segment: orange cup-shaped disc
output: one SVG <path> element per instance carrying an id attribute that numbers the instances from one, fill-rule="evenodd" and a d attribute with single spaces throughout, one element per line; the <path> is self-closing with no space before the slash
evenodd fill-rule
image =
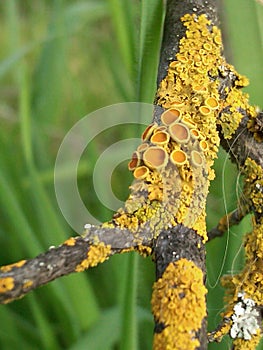
<path id="1" fill-rule="evenodd" d="M 170 108 L 161 115 L 161 120 L 163 124 L 168 125 L 169 125 L 176 121 L 179 121 L 181 115 L 181 111 L 179 109 L 175 108 Z"/>
<path id="2" fill-rule="evenodd" d="M 128 164 L 128 168 L 131 172 L 133 170 L 139 165 L 140 161 L 140 157 L 138 152 L 137 151 L 133 153 L 131 161 Z"/>
<path id="3" fill-rule="evenodd" d="M 142 152 L 146 150 L 149 146 L 149 144 L 147 143 L 143 143 L 141 144 L 137 147 L 137 151 L 140 152 Z"/>
<path id="4" fill-rule="evenodd" d="M 144 179 L 149 173 L 149 168 L 148 168 L 145 166 L 141 166 L 137 168 L 136 168 L 134 172 L 134 177 L 137 179 Z"/>
<path id="5" fill-rule="evenodd" d="M 219 103 L 217 99 L 214 97 L 208 97 L 205 101 L 205 105 L 211 109 L 217 109 L 219 107 Z"/>
<path id="6" fill-rule="evenodd" d="M 143 141 L 149 140 L 154 130 L 157 126 L 157 124 L 155 123 L 151 123 L 153 124 L 148 125 L 142 134 L 141 138 L 142 138 Z"/>
<path id="7" fill-rule="evenodd" d="M 155 146 L 157 147 L 152 146 L 154 147 L 150 147 L 144 152 L 143 156 L 143 160 L 145 164 L 146 165 L 150 168 L 153 169 L 159 169 L 165 167 L 168 161 L 168 157 L 167 153 L 163 148 L 159 147 Z"/>
<path id="8" fill-rule="evenodd" d="M 190 133 L 195 139 L 198 139 L 200 135 L 199 131 L 196 129 L 192 129 L 191 128 Z"/>
<path id="9" fill-rule="evenodd" d="M 163 131 L 159 131 L 155 133 L 154 133 L 151 138 L 150 141 L 155 144 L 159 145 L 163 145 L 168 143 L 169 142 L 170 136 L 167 132 Z"/>
<path id="10" fill-rule="evenodd" d="M 201 114 L 207 116 L 205 115 L 209 115 L 211 112 L 211 108 L 207 106 L 203 106 L 205 105 L 201 106 L 200 105 L 199 110 Z"/>
<path id="11" fill-rule="evenodd" d="M 200 153 L 199 152 L 194 150 L 194 151 L 191 152 L 191 160 L 193 164 L 194 165 L 198 167 L 202 165 L 203 163 L 203 159 Z"/>
<path id="12" fill-rule="evenodd" d="M 184 151 L 180 150 L 175 150 L 171 153 L 170 158 L 171 162 L 176 165 L 182 165 L 186 162 L 187 158 L 187 157 Z"/>
<path id="13" fill-rule="evenodd" d="M 206 151 L 208 149 L 208 145 L 206 141 L 205 140 L 201 140 L 200 143 L 200 148 L 204 151 Z"/>
<path id="14" fill-rule="evenodd" d="M 179 143 L 185 143 L 189 141 L 190 135 L 189 130 L 187 126 L 181 123 L 173 123 L 173 124 L 169 126 L 169 132 L 173 140 Z"/>

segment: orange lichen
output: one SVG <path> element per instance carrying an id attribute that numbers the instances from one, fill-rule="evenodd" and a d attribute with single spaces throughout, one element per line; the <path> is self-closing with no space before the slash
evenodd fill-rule
<path id="1" fill-rule="evenodd" d="M 169 125 L 176 121 L 179 121 L 181 113 L 182 112 L 178 109 L 174 108 L 170 108 L 161 115 L 161 120 L 164 125 Z"/>
<path id="2" fill-rule="evenodd" d="M 154 130 L 154 134 L 160 131 L 167 131 L 167 127 L 164 125 L 162 125 L 158 127 Z"/>
<path id="3" fill-rule="evenodd" d="M 221 280 L 222 284 L 226 289 L 225 299 L 227 306 L 224 316 L 231 317 L 235 323 L 235 329 L 233 325 L 231 331 L 234 338 L 234 345 L 240 349 L 254 349 L 260 340 L 261 334 L 260 325 L 258 325 L 258 329 L 256 334 L 257 306 L 262 305 L 263 295 L 263 218 L 260 219 L 254 220 L 253 225 L 253 231 L 245 236 L 245 240 L 244 244 L 246 261 L 243 270 L 236 274 L 224 276 Z M 247 158 L 243 167 L 241 170 L 245 177 L 244 193 L 243 194 L 247 202 L 248 210 L 252 210 L 258 214 L 258 219 L 262 214 L 263 198 L 262 194 L 263 184 L 263 169 L 254 160 Z M 240 304 L 240 294 L 244 300 L 249 300 L 249 304 L 252 311 L 249 311 L 246 316 L 239 320 L 237 315 L 235 314 L 237 306 Z M 242 323 L 246 322 L 245 324 L 248 330 L 245 334 L 244 327 Z M 251 332 L 251 326 L 253 331 Z M 251 337 L 249 341 L 247 339 Z"/>
<path id="4" fill-rule="evenodd" d="M 154 283 L 151 303 L 155 321 L 164 325 L 164 330 L 160 333 L 155 333 L 154 340 L 154 349 L 169 349 L 192 350 L 196 349 L 200 345 L 197 337 L 197 333 L 201 327 L 203 318 L 206 316 L 206 305 L 205 296 L 207 291 L 203 284 L 203 273 L 194 263 L 186 259 L 182 259 L 174 263 L 170 263 L 164 272 L 161 278 Z"/>
<path id="5" fill-rule="evenodd" d="M 197 127 L 196 126 L 196 123 L 194 122 L 190 119 L 188 119 L 190 118 L 185 116 L 182 118 L 182 122 L 192 129 L 193 128 Z"/>
<path id="6" fill-rule="evenodd" d="M 227 96 L 223 103 L 222 107 L 225 111 L 220 115 L 219 124 L 221 126 L 224 138 L 229 139 L 232 137 L 240 123 L 240 122 L 243 117 L 242 110 L 246 113 L 252 118 L 256 116 L 256 111 L 255 107 L 250 107 L 248 99 L 248 94 L 244 93 L 240 90 L 240 87 L 244 87 L 248 84 L 248 80 L 244 77 L 235 72 L 233 67 L 229 65 L 228 68 L 230 68 L 237 77 L 235 82 L 235 86 L 228 92 Z"/>
<path id="7" fill-rule="evenodd" d="M 17 268 L 21 267 L 25 264 L 27 260 L 20 260 L 20 261 L 15 263 L 4 266 L 3 265 L 0 269 L 3 272 L 7 272 L 13 269 L 13 268 Z"/>
<path id="8" fill-rule="evenodd" d="M 64 244 L 64 245 L 73 246 L 76 244 L 76 239 L 73 237 L 71 237 L 65 241 Z"/>
<path id="9" fill-rule="evenodd" d="M 176 108 L 176 109 L 183 106 L 185 104 L 183 102 L 178 100 L 174 100 L 171 104 L 171 108 Z"/>
<path id="10" fill-rule="evenodd" d="M 182 165 L 186 162 L 187 158 L 186 154 L 184 154 L 186 153 L 180 150 L 175 150 L 171 153 L 170 158 L 173 164 L 178 165 Z"/>
<path id="11" fill-rule="evenodd" d="M 191 153 L 191 160 L 194 166 L 201 166 L 203 163 L 203 159 L 201 155 L 198 151 L 193 150 Z"/>
<path id="12" fill-rule="evenodd" d="M 210 108 L 207 106 L 200 106 L 199 109 L 200 113 L 205 116 L 208 116 L 211 112 L 211 108 Z"/>
<path id="13" fill-rule="evenodd" d="M 33 282 L 32 280 L 26 280 L 25 282 L 24 280 L 23 287 L 22 286 L 23 290 L 29 289 L 31 286 L 32 288 Z"/>
<path id="14" fill-rule="evenodd" d="M 253 208 L 255 212 L 261 214 L 263 210 L 263 194 L 262 196 L 263 188 L 263 170 L 260 165 L 258 165 L 255 161 L 250 158 L 247 158 L 243 167 L 242 172 L 245 176 L 245 183 L 243 191 L 244 195 L 248 200 L 248 205 Z"/>
<path id="15" fill-rule="evenodd" d="M 13 289 L 15 285 L 14 278 L 12 277 L 3 277 L 5 278 L 0 278 L 0 293 L 5 293 L 12 290 Z"/>
<path id="16" fill-rule="evenodd" d="M 168 156 L 166 151 L 163 148 L 159 147 L 155 146 L 157 147 L 149 147 L 143 154 L 143 160 L 146 165 L 152 169 L 158 169 L 162 168 L 166 166 L 168 160 Z"/>
<path id="17" fill-rule="evenodd" d="M 222 284 L 227 288 L 226 296 L 226 300 L 228 303 L 228 310 L 231 309 L 237 300 L 237 296 L 239 292 L 244 292 L 247 298 L 250 298 L 254 300 L 256 304 L 261 305 L 263 297 L 263 227 L 262 223 L 258 224 L 255 224 L 252 232 L 246 235 L 245 247 L 246 257 L 246 263 L 243 269 L 240 273 L 233 275 L 227 275 L 222 278 Z"/>
<path id="18" fill-rule="evenodd" d="M 111 247 L 110 245 L 106 245 L 102 242 L 101 242 L 96 245 L 91 246 L 89 249 L 87 253 L 87 258 L 84 259 L 81 263 L 76 266 L 75 271 L 77 272 L 81 272 L 90 267 L 93 267 L 103 262 L 108 259 L 109 256 L 111 251 Z"/>
<path id="19" fill-rule="evenodd" d="M 141 166 L 137 168 L 136 168 L 134 172 L 134 175 L 135 179 L 143 179 L 148 175 L 149 171 L 149 169 L 145 166 Z"/>
<path id="20" fill-rule="evenodd" d="M 154 130 L 157 126 L 157 124 L 155 123 L 153 123 L 148 126 L 146 128 L 142 134 L 141 138 L 142 138 L 143 141 L 149 140 Z"/>
<path id="21" fill-rule="evenodd" d="M 250 113 L 250 118 L 247 123 L 247 129 L 251 132 L 252 132 L 254 137 L 257 142 L 262 143 L 263 141 L 263 131 L 262 126 L 260 122 L 256 117 L 257 117 L 257 112 L 256 114 L 257 108 L 255 108 L 253 112 Z"/>
<path id="22" fill-rule="evenodd" d="M 159 131 L 155 133 L 151 136 L 151 137 L 150 141 L 154 144 L 159 145 L 164 145 L 168 143 L 170 138 L 170 136 L 167 132 L 163 131 Z"/>
<path id="23" fill-rule="evenodd" d="M 143 143 L 137 147 L 137 152 L 142 152 L 146 150 L 149 146 L 149 144 L 147 143 Z"/>
<path id="24" fill-rule="evenodd" d="M 148 246 L 140 245 L 139 244 L 136 248 L 136 249 L 141 256 L 145 257 L 150 256 L 152 252 L 152 248 Z"/>
<path id="25" fill-rule="evenodd" d="M 199 144 L 202 151 L 203 150 L 204 151 L 208 150 L 208 145 L 206 141 L 205 140 L 201 140 Z"/>
<path id="26" fill-rule="evenodd" d="M 169 126 L 169 132 L 173 140 L 180 143 L 186 143 L 189 141 L 190 135 L 188 127 L 182 123 L 179 123 L 175 122 Z"/>
<path id="27" fill-rule="evenodd" d="M 259 329 L 257 333 L 257 334 L 252 337 L 248 342 L 248 340 L 240 339 L 241 338 L 234 339 L 233 344 L 234 348 L 240 350 L 253 350 L 257 349 L 257 345 L 258 345 L 261 339 L 261 333 Z"/>
<path id="28" fill-rule="evenodd" d="M 196 129 L 191 129 L 190 132 L 191 136 L 192 136 L 197 139 L 200 137 L 200 132 Z"/>
<path id="29" fill-rule="evenodd" d="M 135 169 L 140 163 L 140 156 L 138 152 L 136 151 L 135 151 L 132 156 L 132 158 L 130 162 L 128 164 L 128 169 L 131 171 Z"/>
<path id="30" fill-rule="evenodd" d="M 211 109 L 217 109 L 219 107 L 219 103 L 218 99 L 217 99 L 213 97 L 209 97 L 207 98 L 206 98 L 204 102 L 207 107 Z"/>
<path id="31" fill-rule="evenodd" d="M 208 92 L 208 88 L 206 86 L 200 85 L 197 83 L 193 83 L 192 86 L 193 91 L 199 93 L 203 94 Z"/>
<path id="32" fill-rule="evenodd" d="M 156 98 L 156 103 L 165 109 L 160 118 L 160 125 L 152 124 L 146 128 L 142 136 L 143 144 L 138 150 L 141 163 L 133 162 L 132 166 L 135 180 L 131 187 L 131 193 L 125 204 L 125 208 L 119 211 L 118 217 L 108 224 L 130 229 L 139 234 L 138 230 L 144 230 L 144 225 L 148 224 L 156 238 L 161 230 L 180 223 L 196 230 L 199 235 L 206 241 L 205 206 L 209 183 L 214 177 L 212 166 L 217 155 L 219 140 L 216 123 L 218 111 L 221 107 L 218 86 L 222 75 L 220 69 L 226 64 L 221 55 L 220 32 L 218 28 L 211 26 L 211 22 L 204 16 L 186 15 L 181 19 L 186 28 L 186 35 L 180 42 L 179 51 L 174 61 L 170 63 L 167 74 L 160 84 Z"/>

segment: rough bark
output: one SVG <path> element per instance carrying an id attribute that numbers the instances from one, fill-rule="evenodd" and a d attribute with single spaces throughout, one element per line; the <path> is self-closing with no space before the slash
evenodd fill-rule
<path id="1" fill-rule="evenodd" d="M 206 239 L 204 209 L 209 183 L 213 176 L 212 167 L 219 143 L 231 154 L 231 158 L 239 167 L 245 178 L 245 190 L 248 199 L 246 203 L 240 203 L 240 209 L 222 221 L 215 231 L 210 233 L 209 238 L 222 234 L 227 225 L 225 221 L 236 224 L 246 213 L 253 212 L 255 220 L 254 235 L 248 236 L 246 248 L 248 264 L 253 260 L 262 266 L 261 246 L 262 218 L 263 175 L 263 114 L 250 107 L 246 98 L 239 90 L 247 83 L 225 60 L 220 50 L 221 46 L 219 30 L 215 27 L 218 23 L 216 1 L 182 1 L 168 0 L 164 31 L 157 82 L 158 88 L 156 96 L 153 120 L 156 124 L 146 130 L 144 142 L 150 150 L 156 149 L 151 140 L 155 129 L 162 125 L 170 141 L 159 149 L 165 160 L 162 170 L 157 172 L 152 163 L 147 169 L 146 150 L 140 158 L 138 149 L 129 166 L 134 171 L 135 181 L 131 187 L 131 194 L 125 204 L 125 208 L 119 210 L 110 221 L 100 226 L 89 226 L 82 237 L 71 238 L 58 247 L 53 248 L 33 259 L 2 267 L 0 271 L 0 303 L 6 303 L 22 296 L 32 290 L 61 276 L 74 272 L 79 272 L 103 262 L 115 253 L 137 250 L 141 254 L 152 255 L 156 266 L 156 282 L 154 286 L 152 303 L 155 322 L 155 349 L 175 348 L 173 343 L 181 340 L 184 345 L 183 349 L 207 349 L 205 297 L 205 244 Z M 238 303 L 248 299 L 241 299 L 240 292 L 248 294 L 249 284 L 243 283 L 244 277 L 241 273 L 242 290 L 238 289 L 232 277 L 227 279 L 225 284 L 230 291 L 232 298 L 229 303 L 229 308 L 220 327 L 209 335 L 209 341 L 213 341 L 230 332 L 234 307 Z M 172 133 L 170 125 L 163 125 L 164 113 L 183 97 L 188 110 L 187 117 L 180 120 L 180 126 L 188 136 L 180 143 L 176 138 L 171 141 Z M 177 150 L 193 161 L 185 171 L 178 165 L 174 166 L 171 161 L 172 153 Z M 202 63 L 202 55 L 192 54 L 188 46 L 188 39 L 200 44 L 199 37 L 204 47 L 203 56 L 207 56 L 207 63 Z M 187 324 L 182 332 L 180 323 L 172 325 L 171 317 L 187 317 L 198 318 L 190 328 Z M 262 290 L 255 284 L 255 310 L 263 307 L 258 296 Z M 192 204 L 188 202 L 187 185 L 192 197 Z M 259 274 L 258 269 L 249 274 L 252 279 Z M 200 165 L 192 160 L 193 154 L 200 160 Z M 207 148 L 202 151 L 200 146 L 203 139 Z M 162 296 L 166 293 L 174 300 Z M 181 199 L 181 192 L 185 192 L 185 197 Z M 185 187 L 180 188 L 178 183 L 182 183 Z M 203 80 L 199 87 L 196 82 Z M 162 310 L 167 314 L 163 319 Z M 259 243 L 253 244 L 258 237 Z M 192 129 L 197 131 L 190 135 Z M 166 330 L 171 330 L 168 336 Z M 190 213 L 187 217 L 185 210 Z"/>

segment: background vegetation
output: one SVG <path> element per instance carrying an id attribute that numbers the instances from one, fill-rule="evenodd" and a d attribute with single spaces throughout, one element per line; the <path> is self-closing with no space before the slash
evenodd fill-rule
<path id="1" fill-rule="evenodd" d="M 0 2 L 0 79 L 0 218 L 1 266 L 25 258 L 31 258 L 47 249 L 51 245 L 58 245 L 74 233 L 64 220 L 56 202 L 53 183 L 53 171 L 57 151 L 63 138 L 72 125 L 86 114 L 101 107 L 124 101 L 142 101 L 151 103 L 154 95 L 163 13 L 162 0 L 99 0 L 74 1 L 64 0 L 9 0 Z M 101 266 L 86 272 L 65 277 L 33 292 L 24 298 L 5 306 L 0 306 L 0 348 L 4 350 L 37 349 L 103 350 L 117 349 L 151 349 L 153 322 L 150 309 L 151 287 L 154 280 L 154 267 L 150 259 L 144 259 L 130 254 L 114 257 Z M 251 102 L 262 106 L 263 56 L 263 6 L 251 0 L 224 0 L 221 5 L 225 44 L 229 61 L 235 64 L 237 69 L 251 79 Z M 250 222 L 246 220 L 240 226 L 231 228 L 224 238 L 216 239 L 207 245 L 209 327 L 213 328 L 217 324 L 222 306 L 223 291 L 219 284 L 219 278 L 222 274 L 239 270 L 242 265 L 242 234 L 249 230 Z M 241 191 L 238 171 L 227 159 L 227 155 L 221 150 L 216 166 L 217 179 L 213 182 L 208 202 L 208 227 L 213 227 L 224 213 L 235 208 L 237 196 Z M 101 206 L 92 187 L 92 169 L 101 150 L 117 140 L 133 136 L 138 137 L 140 132 L 137 127 L 111 129 L 104 138 L 98 136 L 88 148 L 89 160 L 82 159 L 79 166 L 78 179 L 83 200 L 100 220 L 110 219 L 110 210 Z M 113 189 L 124 200 L 131 177 L 125 165 L 121 164 L 113 174 Z M 221 345 L 211 345 L 210 349 L 229 349 L 229 339 L 225 339 Z M 70 176 L 65 170 L 61 176 Z"/>

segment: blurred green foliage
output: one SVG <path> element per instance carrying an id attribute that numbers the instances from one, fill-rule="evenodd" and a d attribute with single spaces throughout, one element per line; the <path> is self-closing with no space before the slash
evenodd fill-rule
<path id="1" fill-rule="evenodd" d="M 1 223 L 0 230 L 1 253 L 0 264 L 4 265 L 25 258 L 31 258 L 44 251 L 51 245 L 58 245 L 74 233 L 64 220 L 56 202 L 53 181 L 54 164 L 59 146 L 67 131 L 83 116 L 94 110 L 114 103 L 132 101 L 153 102 L 163 17 L 163 2 L 159 0 L 124 1 L 120 0 L 88 0 L 84 1 L 54 0 L 9 0 L 0 2 L 1 31 L 0 36 L 0 210 Z M 112 349 L 151 349 L 153 322 L 150 309 L 151 287 L 154 280 L 154 267 L 150 260 L 129 254 L 114 257 L 101 266 L 86 272 L 65 277 L 35 291 L 24 298 L 5 306 L 0 306 L 0 348 L 4 350 L 37 349 L 103 350 Z M 223 1 L 222 8 L 224 35 L 228 58 L 243 73 L 251 79 L 250 93 L 252 102 L 260 105 L 262 94 L 263 66 L 263 9 L 252 0 Z M 208 308 L 210 329 L 216 325 L 223 306 L 222 301 L 223 291 L 219 283 L 219 277 L 224 273 L 238 270 L 242 265 L 242 234 L 248 230 L 251 223 L 247 220 L 236 228 L 232 228 L 224 238 L 215 240 L 208 244 Z M 241 184 L 236 167 L 229 162 L 225 153 L 221 151 L 215 166 L 217 178 L 212 184 L 208 202 L 208 227 L 212 227 L 225 212 L 235 208 L 237 195 L 241 193 Z M 92 187 L 92 170 L 104 141 L 96 138 L 89 148 L 90 163 L 80 162 L 78 178 L 80 191 L 86 204 L 91 207 L 100 220 L 110 219 L 110 210 L 101 206 Z M 120 197 L 124 199 L 131 179 L 126 169 L 121 165 L 115 172 L 113 186 Z M 117 129 L 112 131 L 112 142 L 125 137 L 138 137 L 138 128 L 131 127 L 125 130 Z M 229 349 L 229 342 L 227 338 L 221 345 L 211 345 L 210 349 Z"/>

